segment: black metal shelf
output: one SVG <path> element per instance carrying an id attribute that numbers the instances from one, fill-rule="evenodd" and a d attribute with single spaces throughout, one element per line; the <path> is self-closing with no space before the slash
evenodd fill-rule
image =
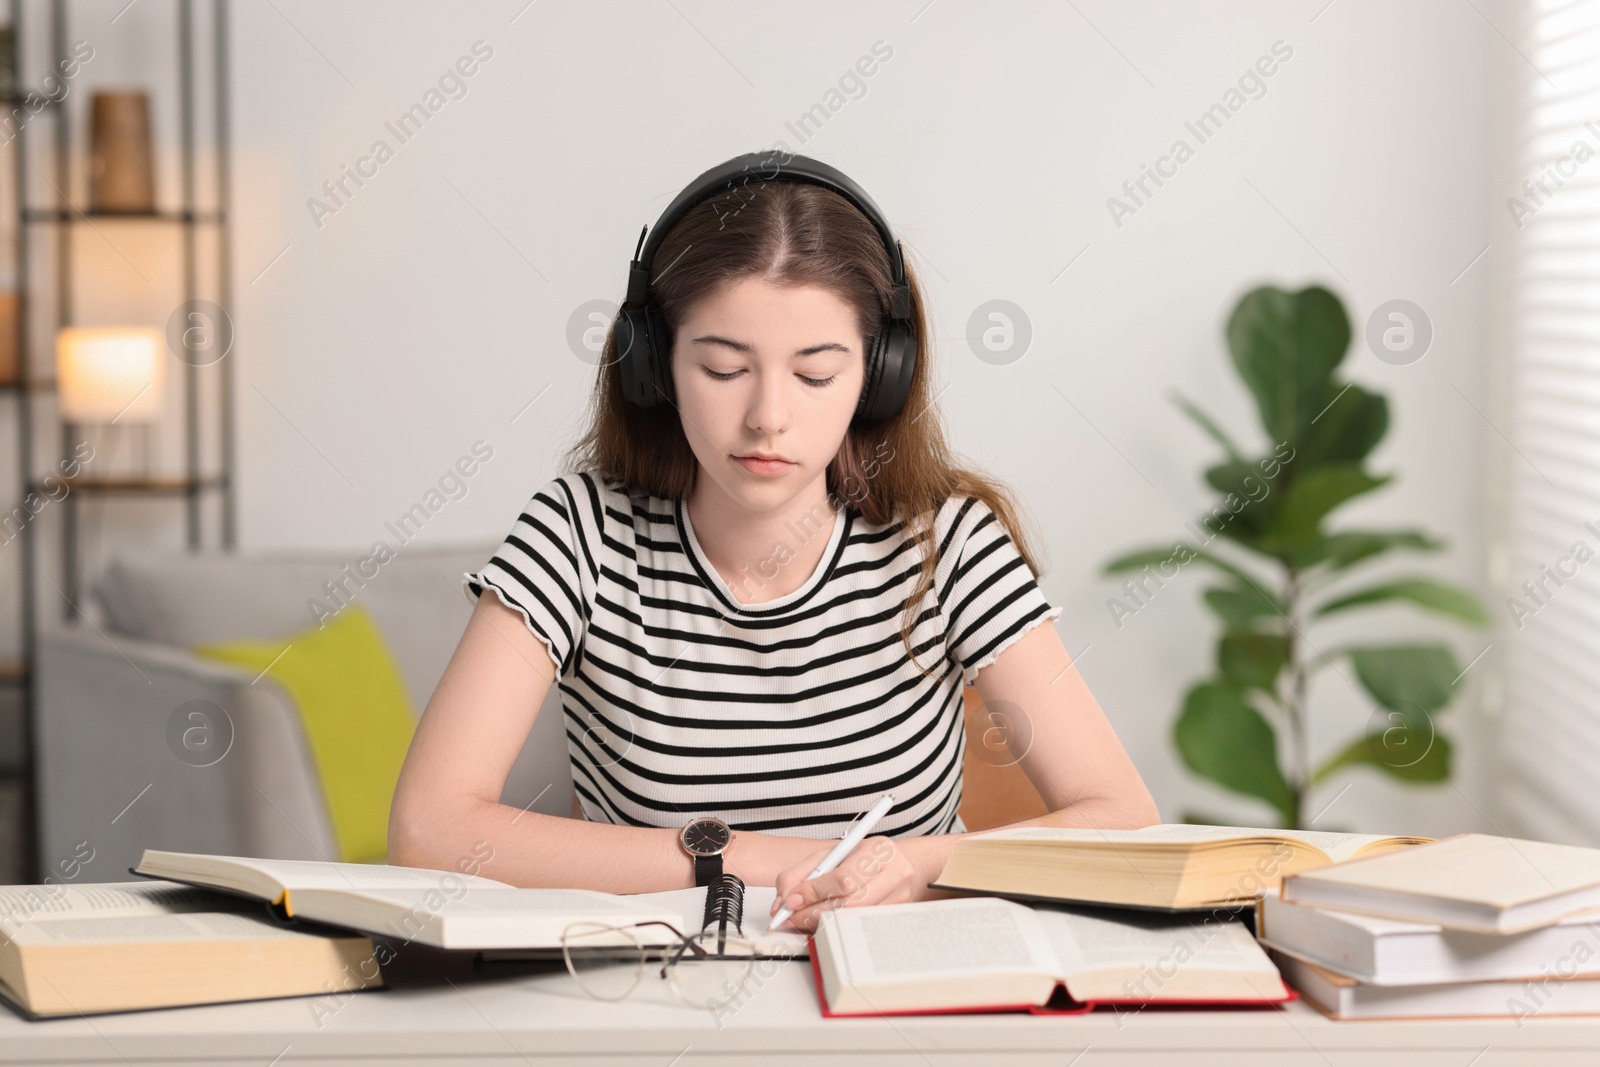
<path id="1" fill-rule="evenodd" d="M 0 408 L 0 417 L 15 420 L 17 484 L 38 489 L 51 457 L 36 456 L 35 428 L 59 427 L 62 458 L 74 454 L 73 428 L 48 407 L 35 414 L 34 397 L 56 392 L 54 381 L 30 381 L 29 361 L 42 373 L 48 360 L 33 352 L 31 318 L 53 303 L 55 328 L 74 326 L 74 229 L 79 226 L 158 225 L 181 236 L 182 304 L 199 300 L 200 227 L 208 227 L 205 246 L 217 256 L 214 297 L 224 309 L 231 304 L 232 278 L 230 266 L 229 1 L 211 0 L 212 45 L 195 47 L 194 0 L 176 0 L 176 62 L 147 70 L 152 79 L 175 69 L 180 189 L 176 208 L 136 213 L 81 211 L 72 202 L 73 110 L 24 91 L 34 73 L 21 67 L 24 40 L 24 23 L 43 8 L 47 56 L 67 56 L 69 0 L 0 0 L 0 10 L 10 14 L 9 64 L 16 80 L 12 93 L 0 95 L 8 110 L 31 100 L 30 114 L 49 117 L 48 123 L 23 122 L 7 142 L 16 225 L 9 237 L 15 252 L 17 381 L 0 387 L 19 401 Z M 199 413 L 202 402 L 202 369 L 190 361 L 180 369 L 184 472 L 178 477 L 63 478 L 71 490 L 60 503 L 61 567 L 68 618 L 74 618 L 79 597 L 78 510 L 82 498 L 171 497 L 185 509 L 187 546 L 192 550 L 202 547 L 201 498 L 214 490 L 220 494 L 221 546 L 234 546 L 236 519 L 233 360 L 225 360 L 205 373 L 205 389 L 215 389 L 219 409 L 216 475 L 202 474 Z M 19 659 L 0 659 L 0 687 L 20 689 L 23 707 L 21 750 L 17 768 L 0 768 L 0 782 L 21 784 L 24 882 L 37 881 L 41 869 L 37 767 L 37 638 L 40 612 L 38 522 L 29 522 L 19 533 L 17 550 L 0 558 L 0 567 L 17 567 L 21 577 L 22 646 Z M 197 54 L 204 49 L 214 63 L 212 104 L 207 110 L 214 126 L 215 206 L 207 209 L 197 205 Z M 41 173 L 28 164 L 40 152 L 58 199 L 54 204 L 29 204 L 26 197 Z M 54 253 L 42 261 L 33 259 L 39 243 Z"/>
<path id="2" fill-rule="evenodd" d="M 37 224 L 58 223 L 76 224 L 80 223 L 119 222 L 164 223 L 180 225 L 222 225 L 228 221 L 220 211 L 164 211 L 136 212 L 78 211 L 74 209 L 28 208 L 21 215 L 26 222 Z"/>
<path id="3" fill-rule="evenodd" d="M 0 393 L 37 394 L 52 393 L 56 391 L 56 383 L 52 381 L 26 383 L 21 381 L 14 382 L 0 383 Z"/>
<path id="4" fill-rule="evenodd" d="M 195 492 L 228 488 L 228 479 L 220 476 L 196 478 L 185 478 L 64 478 L 59 482 L 73 493 L 112 495 L 184 495 Z M 29 486 L 34 491 L 44 491 L 48 488 L 41 482 Z"/>

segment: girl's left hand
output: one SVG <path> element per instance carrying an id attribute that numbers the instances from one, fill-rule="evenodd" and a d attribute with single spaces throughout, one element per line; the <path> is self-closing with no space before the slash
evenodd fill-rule
<path id="1" fill-rule="evenodd" d="M 845 906 L 905 902 L 943 895 L 925 888 L 929 878 L 917 862 L 920 855 L 915 839 L 897 840 L 884 836 L 868 836 L 835 869 L 809 881 L 804 880 L 833 847 L 832 843 L 821 844 L 814 853 L 779 873 L 775 881 L 775 898 L 771 914 L 786 903 L 793 912 L 786 924 L 798 930 L 813 932 L 823 912 Z"/>

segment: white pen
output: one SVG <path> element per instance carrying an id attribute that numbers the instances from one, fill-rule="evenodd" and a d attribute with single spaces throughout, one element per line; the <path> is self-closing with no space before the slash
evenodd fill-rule
<path id="1" fill-rule="evenodd" d="M 849 831 L 804 880 L 809 881 L 833 870 L 868 834 L 879 819 L 889 811 L 894 802 L 893 794 L 885 793 L 864 815 L 860 817 Z M 774 929 L 789 918 L 792 913 L 788 906 L 782 906 L 769 921 L 769 930 Z"/>

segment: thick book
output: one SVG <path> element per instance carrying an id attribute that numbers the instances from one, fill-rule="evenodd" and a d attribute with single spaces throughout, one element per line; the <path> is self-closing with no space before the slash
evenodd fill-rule
<path id="1" fill-rule="evenodd" d="M 0 993 L 24 1015 L 33 1019 L 351 991 L 384 985 L 370 938 L 342 931 L 283 927 L 257 903 L 168 881 L 0 886 Z"/>
<path id="2" fill-rule="evenodd" d="M 572 923 L 628 924 L 661 921 L 681 929 L 683 909 L 667 904 L 596 891 L 547 888 L 519 888 L 485 877 L 443 870 L 372 864 L 261 859 L 146 850 L 133 873 L 232 892 L 269 902 L 286 917 L 300 917 L 386 937 L 448 949 L 560 949 L 562 931 Z M 585 946 L 604 947 L 605 936 L 587 935 Z M 621 933 L 612 936 L 619 947 L 638 942 Z M 672 937 L 663 930 L 663 944 Z"/>
<path id="3" fill-rule="evenodd" d="M 1326 869 L 1292 874 L 1283 881 L 1283 900 L 1487 933 L 1512 933 L 1536 928 L 1600 906 L 1600 849 L 1478 834 L 1461 834 L 1397 854 L 1358 859 Z"/>
<path id="4" fill-rule="evenodd" d="M 1295 998 L 1245 925 L 1231 921 L 1200 923 L 1151 914 L 1091 912 L 1044 905 L 1030 906 L 996 897 L 969 897 L 901 904 L 847 907 L 823 913 L 812 941 L 811 961 L 824 1016 L 1025 1011 L 1038 1014 L 1082 1012 L 1100 1005 L 1273 1005 Z"/>
<path id="5" fill-rule="evenodd" d="M 1272 953 L 1287 980 L 1313 1007 L 1336 1020 L 1506 1017 L 1518 1020 L 1534 1016 L 1592 1015 L 1600 1012 L 1600 980 L 1593 976 L 1568 979 L 1555 978 L 1548 974 L 1501 980 L 1398 986 L 1382 986 L 1365 984 L 1309 962 L 1276 952 Z"/>
<path id="6" fill-rule="evenodd" d="M 1426 842 L 1426 838 L 1179 824 L 1164 824 L 1129 830 L 1023 827 L 966 836 L 953 847 L 942 871 L 931 887 L 1031 900 L 1097 904 L 1174 911 L 1242 907 L 1278 883 L 1283 876 L 1355 858 L 1402 850 Z"/>
<path id="7" fill-rule="evenodd" d="M 1600 912 L 1581 913 L 1552 925 L 1514 934 L 1495 934 L 1446 928 L 1435 923 L 1418 923 L 1283 901 L 1276 893 L 1263 896 L 1257 916 L 1257 936 L 1264 945 L 1364 983 L 1379 985 L 1416 985 L 1505 979 L 1537 974 L 1547 966 L 1569 976 L 1600 976 Z"/>

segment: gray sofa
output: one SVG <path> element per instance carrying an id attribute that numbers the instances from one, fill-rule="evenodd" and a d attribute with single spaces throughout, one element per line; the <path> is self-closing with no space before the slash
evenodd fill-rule
<path id="1" fill-rule="evenodd" d="M 295 706 L 272 679 L 197 657 L 188 650 L 197 643 L 285 637 L 316 624 L 307 600 L 315 597 L 334 607 L 323 583 L 340 581 L 357 556 L 331 553 L 138 552 L 115 558 L 95 585 L 86 623 L 41 633 L 39 649 L 39 763 L 41 871 L 49 877 L 82 881 L 124 881 L 145 848 L 296 859 L 338 858 L 333 832 Z M 472 609 L 458 579 L 486 562 L 498 543 L 430 549 L 404 547 L 360 588 L 348 581 L 354 601 L 370 613 L 398 662 L 414 712 L 420 716 L 458 642 Z M 572 815 L 572 794 L 558 689 L 553 686 L 504 789 L 503 802 L 554 815 Z M 199 757 L 169 736 L 192 719 L 175 711 L 193 700 L 221 707 L 232 726 L 232 746 Z"/>

